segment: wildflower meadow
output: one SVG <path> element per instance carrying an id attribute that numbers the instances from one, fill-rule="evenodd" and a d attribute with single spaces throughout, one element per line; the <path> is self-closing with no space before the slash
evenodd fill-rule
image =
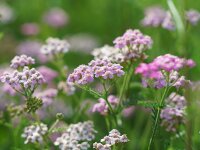
<path id="1" fill-rule="evenodd" d="M 176 0 L 77 0 L 0 0 L 0 150 L 126 150 L 200 150 L 200 37 L 200 1 Z"/>

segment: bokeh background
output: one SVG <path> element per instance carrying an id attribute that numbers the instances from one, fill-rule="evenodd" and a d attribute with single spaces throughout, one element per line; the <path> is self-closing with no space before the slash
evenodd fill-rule
<path id="1" fill-rule="evenodd" d="M 139 29 L 144 33 L 151 36 L 154 42 L 152 49 L 148 51 L 149 57 L 147 61 L 151 61 L 153 58 L 162 54 L 169 53 L 193 59 L 196 63 L 196 67 L 189 72 L 188 75 L 192 81 L 198 81 L 200 77 L 200 23 L 194 26 L 189 26 L 182 38 L 177 30 L 172 31 L 166 30 L 160 27 L 155 28 L 142 26 L 141 21 L 144 17 L 144 12 L 145 8 L 155 5 L 159 5 L 165 9 L 169 9 L 166 0 L 81 0 L 0 0 L 0 11 L 7 11 L 7 19 L 0 23 L 0 30 L 1 34 L 0 45 L 0 59 L 1 71 L 16 54 L 23 53 L 23 50 L 34 49 L 31 51 L 39 51 L 38 45 L 43 42 L 49 37 L 66 38 L 72 46 L 70 52 L 65 55 L 65 62 L 70 70 L 79 65 L 87 63 L 93 58 L 90 53 L 95 48 L 100 47 L 106 44 L 113 45 L 112 41 L 118 36 L 125 32 L 125 30 L 130 28 L 135 29 Z M 122 131 L 128 134 L 131 140 L 127 145 L 126 149 L 131 150 L 141 150 L 146 149 L 151 131 L 151 119 L 149 111 L 141 110 L 141 108 L 135 108 L 134 113 L 123 120 L 127 122 L 124 126 Z M 12 131 L 0 124 L 0 149 L 5 150 L 12 149 L 12 144 L 17 150 L 29 148 L 23 146 L 23 140 L 19 138 L 17 141 L 12 141 L 13 135 L 18 136 L 22 129 L 16 127 L 16 132 Z M 200 150 L 200 110 L 198 109 L 200 106 L 195 103 L 190 110 L 190 114 L 192 125 L 189 126 L 188 132 L 190 132 L 189 142 L 193 142 L 193 149 Z M 164 147 L 169 147 L 173 150 L 183 150 L 188 141 L 184 143 L 180 140 L 175 141 L 170 147 L 165 141 L 169 134 L 165 133 L 163 138 L 158 139 L 155 149 L 162 150 L 167 149 Z M 174 0 L 175 5 L 181 14 L 186 10 L 193 8 L 200 11 L 200 1 L 178 0 Z M 101 117 L 93 115 L 94 123 L 103 125 L 97 127 L 101 132 L 105 127 Z M 48 15 L 52 11 L 57 12 L 59 16 L 54 16 L 57 21 L 48 20 Z M 34 55 L 41 58 L 39 64 L 46 60 L 43 57 L 36 54 Z M 132 91 L 133 95 L 137 95 L 137 87 Z M 198 92 L 193 95 L 198 102 Z M 97 136 L 101 137 L 106 134 L 100 132 Z M 10 10 L 4 10 L 6 5 Z M 65 122 L 70 122 L 68 117 Z M 82 120 L 88 117 L 83 116 Z"/>

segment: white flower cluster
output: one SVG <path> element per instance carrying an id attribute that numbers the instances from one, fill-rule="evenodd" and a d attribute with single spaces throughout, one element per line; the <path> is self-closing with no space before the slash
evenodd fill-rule
<path id="1" fill-rule="evenodd" d="M 129 140 L 125 134 L 121 135 L 119 131 L 115 129 L 114 129 L 110 131 L 108 136 L 105 136 L 102 140 L 101 138 L 101 143 L 94 142 L 96 143 L 93 144 L 93 148 L 97 150 L 111 150 L 111 147 L 114 145 L 121 143 L 125 143 L 129 141 Z"/>
<path id="2" fill-rule="evenodd" d="M 53 56 L 53 55 L 65 53 L 69 51 L 69 47 L 70 47 L 69 43 L 65 40 L 61 40 L 57 38 L 53 38 L 51 37 L 46 40 L 46 44 L 41 47 L 41 49 L 40 49 L 43 54 Z"/>
<path id="3" fill-rule="evenodd" d="M 26 127 L 25 126 L 24 133 L 23 132 L 22 137 L 26 139 L 24 143 L 26 144 L 29 143 L 42 143 L 43 141 L 43 135 L 45 135 L 47 133 L 48 129 L 47 125 L 42 123 L 34 125 L 33 125 Z"/>
<path id="4" fill-rule="evenodd" d="M 58 137 L 54 143 L 54 145 L 59 146 L 60 149 L 63 150 L 87 150 L 90 146 L 88 142 L 93 140 L 95 137 L 95 135 L 94 135 L 96 132 L 93 127 L 94 127 L 93 122 L 89 121 L 85 121 L 87 122 L 80 122 L 76 124 L 72 124 L 70 125 L 65 133 L 63 133 L 61 137 Z"/>
<path id="5" fill-rule="evenodd" d="M 117 48 L 107 45 L 102 46 L 104 47 L 94 49 L 92 52 L 92 54 L 95 58 L 96 59 L 107 59 L 112 62 L 120 63 L 124 61 L 124 57 L 125 57 L 121 52 L 119 48 Z"/>

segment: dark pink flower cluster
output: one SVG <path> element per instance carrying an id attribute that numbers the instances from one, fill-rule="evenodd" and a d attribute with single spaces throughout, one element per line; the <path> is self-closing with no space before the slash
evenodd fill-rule
<path id="1" fill-rule="evenodd" d="M 159 56 L 156 58 L 155 58 L 153 62 L 146 64 L 147 63 L 142 63 L 136 68 L 135 73 L 137 74 L 141 74 L 143 78 L 143 84 L 146 86 L 148 86 L 148 80 L 153 80 L 153 86 L 157 88 L 161 88 L 165 86 L 166 84 L 170 84 L 173 86 L 177 87 L 177 88 L 185 84 L 185 77 L 183 76 L 180 77 L 178 71 L 183 68 L 186 67 L 194 67 L 195 65 L 194 61 L 190 59 L 189 60 L 175 56 L 170 54 L 166 54 L 166 55 Z M 170 77 L 169 78 L 168 81 L 166 81 L 166 76 Z"/>
<path id="2" fill-rule="evenodd" d="M 26 56 L 28 55 L 22 55 L 20 56 L 16 56 L 11 60 L 11 64 L 10 67 L 14 69 L 17 69 L 21 67 L 28 66 L 34 64 L 35 64 L 35 60 L 31 57 Z"/>
<path id="3" fill-rule="evenodd" d="M 105 99 L 101 98 L 97 101 L 100 101 L 94 105 L 92 109 L 92 112 L 97 112 L 101 114 L 102 115 L 106 115 L 108 112 L 109 107 L 108 106 Z M 116 107 L 119 102 L 119 100 L 116 96 L 112 95 L 108 96 L 108 101 L 114 109 L 115 106 Z"/>
<path id="4" fill-rule="evenodd" d="M 111 79 L 112 79 L 117 76 L 119 77 L 123 75 L 124 75 L 124 71 L 121 69 L 123 68 L 122 66 L 118 64 L 114 64 L 107 60 L 93 60 L 87 65 L 81 65 L 77 68 L 75 69 L 73 73 L 68 76 L 67 82 L 72 83 L 78 84 L 80 85 L 84 85 L 90 83 L 94 81 L 94 78 Z"/>

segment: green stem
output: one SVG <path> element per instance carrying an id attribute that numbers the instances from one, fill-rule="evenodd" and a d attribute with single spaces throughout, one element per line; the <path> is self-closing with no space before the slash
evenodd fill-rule
<path id="1" fill-rule="evenodd" d="M 169 90 L 169 89 L 168 85 L 167 85 L 163 94 L 161 98 L 161 99 L 158 109 L 156 116 L 155 124 L 154 125 L 152 134 L 149 142 L 148 149 L 149 150 L 151 149 L 151 146 L 153 142 L 157 128 L 159 120 L 160 112 L 161 114 L 161 109 L 162 109 L 165 98 Z"/>
<path id="2" fill-rule="evenodd" d="M 105 100 L 108 106 L 110 111 L 113 116 L 111 117 L 113 117 L 115 126 L 117 126 L 117 119 L 114 111 L 111 105 L 108 100 L 108 91 L 107 91 L 105 83 L 103 83 L 103 87 L 105 92 L 104 97 Z"/>
<path id="3" fill-rule="evenodd" d="M 49 133 L 51 133 L 55 127 L 59 122 L 59 119 L 57 119 L 54 123 L 49 130 Z"/>

